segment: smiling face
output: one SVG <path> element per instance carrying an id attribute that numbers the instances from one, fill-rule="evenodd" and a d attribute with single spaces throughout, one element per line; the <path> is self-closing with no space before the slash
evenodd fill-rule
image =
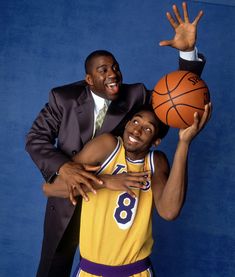
<path id="1" fill-rule="evenodd" d="M 122 75 L 120 70 L 119 65 L 113 56 L 105 55 L 100 55 L 94 57 L 90 60 L 88 65 L 86 77 L 86 81 L 92 91 L 99 96 L 106 99 L 111 100 L 115 100 L 118 96 L 119 92 L 119 88 L 122 82 Z"/>
<path id="2" fill-rule="evenodd" d="M 144 158 L 149 151 L 150 148 L 153 143 L 159 144 L 161 140 L 156 138 L 158 133 L 159 122 L 152 111 L 141 111 L 136 113 L 133 117 L 126 125 L 123 137 L 123 141 L 126 152 L 127 157 L 133 160 L 140 159 Z"/>

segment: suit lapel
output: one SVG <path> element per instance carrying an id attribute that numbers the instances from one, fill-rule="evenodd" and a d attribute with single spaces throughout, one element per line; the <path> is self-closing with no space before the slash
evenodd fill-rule
<path id="1" fill-rule="evenodd" d="M 94 101 L 90 91 L 86 85 L 85 92 L 78 99 L 78 105 L 77 110 L 80 129 L 80 133 L 83 144 L 84 144 L 92 138 L 93 131 L 94 125 Z M 130 109 L 129 104 L 123 91 L 122 91 L 119 98 L 111 103 L 106 114 L 103 124 L 101 128 L 96 135 L 113 131 L 118 125 L 121 121 L 126 115 Z"/>
<path id="2" fill-rule="evenodd" d="M 78 118 L 80 129 L 80 134 L 83 144 L 84 144 L 91 139 L 93 133 L 94 119 L 94 101 L 92 96 L 88 88 L 88 87 L 85 88 L 86 92 L 82 94 L 82 96 L 78 98 L 78 103 L 77 110 Z"/>
<path id="3" fill-rule="evenodd" d="M 113 101 L 110 105 L 106 114 L 103 124 L 101 128 L 97 133 L 97 135 L 104 133 L 111 132 L 121 121 L 125 116 L 127 113 L 127 109 L 126 104 L 119 100 L 117 101 Z"/>

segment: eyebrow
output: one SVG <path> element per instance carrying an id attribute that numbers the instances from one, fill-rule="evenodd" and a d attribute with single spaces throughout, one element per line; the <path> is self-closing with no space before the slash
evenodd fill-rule
<path id="1" fill-rule="evenodd" d="M 96 67 L 97 69 L 107 66 L 106 64 L 102 64 L 102 65 Z"/>
<path id="2" fill-rule="evenodd" d="M 149 125 L 150 123 L 154 128 L 158 128 L 157 127 L 152 121 L 148 121 Z M 133 116 L 136 117 L 141 117 L 139 118 L 143 119 L 143 116 L 140 114 L 137 114 Z"/>
<path id="3" fill-rule="evenodd" d="M 107 64 L 103 64 L 96 67 L 98 70 L 99 68 L 109 66 Z M 116 62 L 115 62 L 111 65 L 113 66 L 117 65 L 118 66 L 120 65 Z"/>

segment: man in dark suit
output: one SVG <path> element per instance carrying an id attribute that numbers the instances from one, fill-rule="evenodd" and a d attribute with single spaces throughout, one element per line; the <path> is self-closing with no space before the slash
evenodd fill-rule
<path id="1" fill-rule="evenodd" d="M 151 94 L 143 84 L 134 84 L 128 85 L 122 83 L 122 75 L 118 63 L 112 54 L 104 50 L 91 53 L 87 58 L 85 63 L 86 75 L 85 80 L 53 89 L 50 94 L 49 101 L 38 115 L 27 137 L 26 148 L 47 182 L 51 182 L 59 174 L 67 185 L 69 191 L 75 187 L 85 199 L 84 185 L 95 193 L 91 183 L 94 182 L 99 185 L 100 180 L 90 172 L 95 169 L 79 165 L 71 161 L 71 157 L 81 150 L 92 137 L 105 132 L 109 132 L 115 135 L 120 135 L 127 119 L 137 108 L 150 100 Z M 77 199 L 77 205 L 73 205 L 66 199 L 50 197 L 47 203 L 44 227 L 44 235 L 41 259 L 37 275 L 39 277 L 65 277 L 70 275 L 73 259 L 78 242 L 79 234 L 80 198 Z M 176 19 L 175 21 L 169 12 L 167 15 L 168 19 L 176 33 L 173 40 L 160 42 L 162 46 L 168 45 L 180 50 L 182 55 L 195 55 L 196 30 L 197 24 L 202 15 L 201 11 L 193 22 L 189 23 L 186 3 L 183 4 L 184 21 L 180 16 L 177 8 L 174 4 L 173 9 Z M 188 61 L 180 57 L 179 68 L 183 70 L 190 70 L 200 75 L 205 63 L 203 57 L 199 56 L 200 60 Z M 96 130 L 95 122 L 104 105 L 108 107 L 101 129 Z"/>

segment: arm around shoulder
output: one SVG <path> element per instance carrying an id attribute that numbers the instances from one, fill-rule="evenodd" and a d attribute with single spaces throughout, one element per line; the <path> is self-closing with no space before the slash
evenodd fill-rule
<path id="1" fill-rule="evenodd" d="M 115 148 L 117 144 L 117 140 L 118 141 L 116 137 L 108 133 L 106 133 L 96 137 L 87 143 L 84 147 L 78 154 L 74 156 L 73 160 L 78 163 L 85 164 L 94 165 L 98 165 L 102 164 Z"/>

